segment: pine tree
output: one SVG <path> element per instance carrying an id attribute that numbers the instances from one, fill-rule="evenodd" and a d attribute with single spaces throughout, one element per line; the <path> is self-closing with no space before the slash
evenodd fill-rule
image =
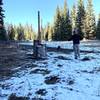
<path id="1" fill-rule="evenodd" d="M 73 31 L 76 26 L 76 21 L 77 13 L 75 4 L 74 4 L 71 11 L 71 21 L 72 25 L 72 29 Z"/>
<path id="2" fill-rule="evenodd" d="M 59 7 L 60 6 L 57 6 L 56 13 L 56 15 L 54 19 L 54 27 L 53 40 L 57 41 L 61 40 L 61 13 Z"/>
<path id="3" fill-rule="evenodd" d="M 49 33 L 50 27 L 50 23 L 48 23 L 46 28 L 45 29 L 45 40 L 48 41 L 49 39 Z"/>
<path id="4" fill-rule="evenodd" d="M 61 9 L 60 10 L 59 5 L 56 10 L 56 14 L 54 22 L 54 29 L 53 36 L 53 40 L 60 41 L 64 41 L 68 40 L 68 39 L 72 32 L 71 20 L 68 7 L 67 6 L 66 0 L 65 0 L 63 9 Z"/>
<path id="5" fill-rule="evenodd" d="M 94 12 L 93 9 L 92 0 L 88 0 L 86 12 L 86 19 L 85 24 L 86 22 L 86 37 L 87 39 L 91 39 L 95 38 L 96 32 L 95 34 L 96 29 L 96 25 Z"/>
<path id="6" fill-rule="evenodd" d="M 50 24 L 48 32 L 48 41 L 51 41 L 52 40 L 53 28 Z"/>
<path id="7" fill-rule="evenodd" d="M 15 38 L 15 31 L 13 25 L 11 24 L 8 31 L 9 39 L 10 40 L 14 40 Z"/>
<path id="8" fill-rule="evenodd" d="M 54 40 L 52 39 L 54 31 L 53 25 L 51 25 L 50 28 L 50 33 L 48 37 L 49 37 L 49 41 L 50 41 Z"/>
<path id="9" fill-rule="evenodd" d="M 30 40 L 34 40 L 35 38 L 35 33 L 33 29 L 32 25 L 30 25 Z"/>
<path id="10" fill-rule="evenodd" d="M 84 36 L 84 25 L 85 15 L 85 11 L 84 4 L 83 0 L 78 0 L 78 6 L 77 11 L 78 9 L 77 13 L 76 24 L 77 30 L 78 28 L 78 33 L 82 36 Z"/>
<path id="11" fill-rule="evenodd" d="M 23 26 L 23 32 L 25 41 L 26 40 L 34 40 L 36 38 L 35 33 L 33 30 L 32 25 L 26 24 L 27 25 Z"/>
<path id="12" fill-rule="evenodd" d="M 24 33 L 24 38 L 25 40 L 29 40 L 29 27 L 28 23 L 23 27 Z"/>
<path id="13" fill-rule="evenodd" d="M 15 35 L 14 38 L 14 40 L 17 40 L 18 38 L 17 26 L 15 25 L 13 26 Z"/>
<path id="14" fill-rule="evenodd" d="M 66 0 L 65 0 L 64 5 L 63 13 L 61 17 L 62 18 L 61 22 L 62 22 L 61 26 L 62 24 L 61 28 L 62 32 L 61 30 L 62 34 L 62 39 L 61 40 L 65 41 L 66 39 L 67 41 L 70 36 L 72 32 L 71 18 L 69 12 L 69 11 Z"/>
<path id="15" fill-rule="evenodd" d="M 45 31 L 43 30 L 45 30 L 42 25 L 42 18 L 41 20 L 41 40 L 45 40 Z"/>
<path id="16" fill-rule="evenodd" d="M 33 33 L 32 35 L 33 32 L 32 25 L 28 25 L 28 28 L 27 26 L 28 29 L 27 30 L 28 34 L 27 32 L 28 36 L 28 40 L 32 40 L 33 35 L 32 37 Z M 24 34 L 25 34 L 25 33 L 24 32 Z"/>
<path id="17" fill-rule="evenodd" d="M 6 31 L 4 27 L 4 22 L 3 18 L 5 17 L 3 13 L 4 11 L 2 7 L 3 3 L 2 0 L 0 0 L 0 40 L 7 40 L 7 38 Z"/>
<path id="18" fill-rule="evenodd" d="M 99 13 L 99 17 L 96 30 L 96 38 L 100 40 L 100 15 Z"/>
<path id="19" fill-rule="evenodd" d="M 25 39 L 24 34 L 24 29 L 22 25 L 20 23 L 17 29 L 18 35 L 18 40 L 24 40 Z"/>

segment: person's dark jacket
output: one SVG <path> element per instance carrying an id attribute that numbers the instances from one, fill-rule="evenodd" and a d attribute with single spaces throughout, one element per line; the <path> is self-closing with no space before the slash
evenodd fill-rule
<path id="1" fill-rule="evenodd" d="M 73 34 L 69 40 L 70 42 L 72 39 L 73 43 L 74 44 L 80 44 L 80 40 L 82 40 L 82 36 L 78 34 L 74 34 L 74 36 Z"/>

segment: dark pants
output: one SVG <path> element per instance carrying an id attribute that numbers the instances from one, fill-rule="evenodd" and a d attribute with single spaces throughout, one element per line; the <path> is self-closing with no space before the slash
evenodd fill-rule
<path id="1" fill-rule="evenodd" d="M 79 44 L 75 44 L 73 45 L 74 55 L 75 59 L 80 58 L 80 55 Z"/>

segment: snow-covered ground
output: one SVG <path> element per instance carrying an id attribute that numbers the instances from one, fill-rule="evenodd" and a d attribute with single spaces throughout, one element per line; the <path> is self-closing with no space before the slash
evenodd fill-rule
<path id="1" fill-rule="evenodd" d="M 98 40 L 84 40 L 80 42 L 80 50 L 83 50 L 86 51 L 84 50 L 88 51 L 86 50 L 91 51 L 100 51 L 100 41 Z M 52 41 L 48 42 L 42 41 L 43 44 L 46 44 L 47 47 L 56 47 L 61 46 L 59 47 L 63 48 L 67 49 L 65 48 L 69 49 L 73 49 L 73 45 L 72 41 L 67 41 L 61 42 L 57 41 L 59 42 L 53 42 L 55 41 L 51 42 Z M 28 41 L 30 42 L 22 42 L 19 44 L 26 45 L 33 45 L 33 41 Z"/>
<path id="2" fill-rule="evenodd" d="M 80 42 L 80 50 L 82 50 L 86 51 L 84 50 L 88 51 L 86 50 L 93 51 L 96 50 L 94 51 L 100 50 L 100 41 L 96 40 L 91 40 L 93 41 L 89 40 L 85 41 L 86 40 Z M 70 42 L 68 41 L 66 42 L 46 42 L 47 46 L 50 47 L 56 47 L 61 46 L 59 47 L 71 49 L 73 48 L 73 44 L 71 40 Z"/>
<path id="3" fill-rule="evenodd" d="M 67 54 L 56 52 L 48 52 L 47 55 L 48 55 L 46 60 L 37 60 L 33 61 L 31 60 L 28 64 L 22 65 L 27 67 L 24 68 L 26 69 L 21 70 L 18 72 L 16 72 L 16 75 L 15 75 L 9 79 L 4 81 L 0 81 L 0 100 L 7 100 L 7 99 L 10 95 L 15 93 L 16 96 L 20 97 L 27 97 L 31 98 L 28 100 L 100 100 L 100 53 L 81 53 L 81 57 L 79 60 L 75 60 L 73 56 L 73 53 Z M 65 47 L 72 48 L 72 42 L 65 43 L 63 42 L 59 42 L 58 44 L 53 42 L 48 42 L 47 45 L 52 47 L 60 45 L 63 49 Z M 84 42 L 82 43 L 81 44 L 81 49 L 89 50 L 100 51 L 99 47 L 91 47 L 91 46 L 88 42 Z M 23 66 L 19 66 L 17 69 L 13 69 L 13 70 L 17 70 L 21 68 Z M 90 45 L 86 48 L 84 47 L 87 45 Z"/>

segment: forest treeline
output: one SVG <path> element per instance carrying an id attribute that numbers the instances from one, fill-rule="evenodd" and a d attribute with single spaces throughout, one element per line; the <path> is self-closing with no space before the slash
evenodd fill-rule
<path id="1" fill-rule="evenodd" d="M 74 28 L 77 28 L 77 31 L 83 38 L 88 39 L 100 39 L 100 14 L 97 16 L 99 16 L 96 22 L 96 17 L 95 12 L 93 6 L 93 2 L 94 1 L 90 0 L 85 1 L 87 2 L 85 6 L 84 1 L 85 0 L 77 0 L 77 3 L 73 4 L 72 8 L 69 9 L 68 6 L 67 1 L 65 0 L 64 3 L 63 7 L 59 6 L 58 5 L 55 12 L 54 21 L 50 23 L 49 23 L 44 27 L 41 26 L 41 35 L 42 33 L 41 39 L 48 41 L 67 41 L 69 38 L 73 33 Z M 27 25 L 18 24 L 20 25 L 5 24 L 5 27 L 0 28 L 0 39 L 1 39 L 5 36 L 7 39 L 12 40 L 33 40 L 37 38 L 37 34 L 32 26 L 33 25 L 25 24 Z M 0 22 L 2 26 L 4 26 L 3 17 L 4 19 L 4 14 L 1 12 L 4 12 L 4 9 L 3 11 L 2 6 L 0 6 L 0 12 L 1 18 L 0 16 L 1 21 Z M 1 0 L 0 5 L 3 5 L 2 0 Z M 6 31 L 3 30 L 5 29 Z"/>
<path id="2" fill-rule="evenodd" d="M 7 38 L 10 40 L 31 40 L 36 39 L 36 34 L 34 30 L 33 29 L 32 25 L 26 24 L 27 25 L 18 24 L 20 25 L 6 24 L 6 30 Z"/>

